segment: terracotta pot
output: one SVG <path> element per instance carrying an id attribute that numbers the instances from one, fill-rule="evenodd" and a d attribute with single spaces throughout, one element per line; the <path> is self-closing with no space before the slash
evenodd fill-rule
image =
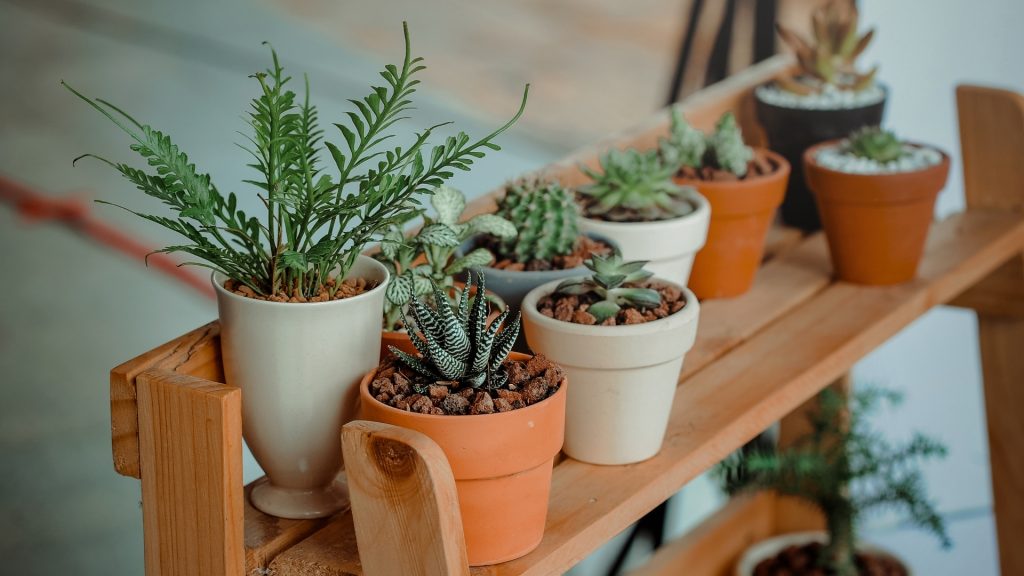
<path id="1" fill-rule="evenodd" d="M 771 174 L 735 181 L 708 181 L 676 178 L 677 184 L 694 186 L 708 201 L 711 207 L 710 224 L 706 243 L 695 259 L 688 286 L 699 299 L 733 297 L 745 293 L 751 286 L 763 258 L 766 236 L 776 211 L 783 199 L 791 166 L 782 156 L 767 150 L 758 150 L 758 154 L 764 154 L 775 169 Z"/>
<path id="2" fill-rule="evenodd" d="M 530 347 L 562 366 L 573 385 L 568 398 L 564 452 L 573 458 L 593 464 L 618 465 L 642 461 L 655 456 L 661 448 L 685 354 L 695 342 L 700 306 L 694 294 L 675 283 L 685 294 L 687 302 L 682 310 L 665 318 L 640 324 L 617 326 L 593 326 L 561 321 L 540 314 L 537 310 L 538 300 L 554 291 L 559 282 L 555 281 L 534 289 L 524 298 L 522 306 L 524 330 Z"/>
<path id="3" fill-rule="evenodd" d="M 695 255 L 705 243 L 710 215 L 710 206 L 704 197 L 695 192 L 688 195 L 696 210 L 686 216 L 665 220 L 646 222 L 612 222 L 582 217 L 579 221 L 579 228 L 582 233 L 608 238 L 618 246 L 625 260 L 646 260 L 650 263 L 645 267 L 658 276 L 683 285 L 687 284 Z"/>
<path id="4" fill-rule="evenodd" d="M 747 548 L 737 564 L 734 572 L 735 576 L 754 576 L 754 570 L 759 563 L 776 556 L 785 549 L 791 546 L 802 546 L 813 543 L 824 543 L 828 540 L 826 533 L 822 531 L 813 531 L 784 534 L 763 540 Z M 913 572 L 896 556 L 883 548 L 868 544 L 863 544 L 858 547 L 858 551 L 876 556 L 890 558 L 900 563 L 906 570 L 908 576 L 912 576 Z"/>
<path id="5" fill-rule="evenodd" d="M 766 103 L 755 97 L 756 114 L 765 130 L 769 147 L 786 158 L 792 167 L 786 194 L 781 207 L 782 220 L 788 225 L 807 231 L 817 231 L 822 227 L 815 200 L 805 179 L 802 165 L 804 150 L 817 143 L 845 137 L 855 130 L 867 126 L 881 126 L 884 114 L 886 99 L 876 103 L 860 107 L 841 109 L 811 109 L 789 108 Z"/>
<path id="6" fill-rule="evenodd" d="M 372 258 L 359 256 L 349 275 L 377 282 L 379 286 L 355 297 L 319 303 L 283 303 L 262 301 L 234 294 L 223 289 L 223 278 L 215 274 L 213 281 L 217 296 L 221 328 L 221 345 L 226 381 L 242 389 L 243 436 L 267 478 L 251 491 L 252 505 L 273 516 L 296 519 L 324 517 L 334 513 L 347 503 L 345 489 L 336 479 L 343 465 L 338 435 L 341 426 L 356 414 L 359 379 L 377 364 L 380 342 L 377 336 L 388 276 L 387 270 Z"/>
<path id="7" fill-rule="evenodd" d="M 944 153 L 939 164 L 915 171 L 877 174 L 853 174 L 822 167 L 814 158 L 820 148 L 837 145 L 838 141 L 832 141 L 807 149 L 804 160 L 807 180 L 816 195 L 834 265 L 839 279 L 859 284 L 888 285 L 906 282 L 914 278 L 933 216 L 935 199 L 945 184 L 949 168 L 949 157 Z"/>
<path id="8" fill-rule="evenodd" d="M 567 380 L 563 380 L 558 391 L 546 400 L 518 410 L 485 415 L 437 416 L 408 412 L 385 405 L 370 396 L 369 385 L 376 373 L 375 369 L 363 378 L 360 388 L 363 419 L 395 425 L 421 432 L 436 442 L 446 454 L 456 482 L 469 562 L 473 566 L 495 564 L 524 556 L 537 547 L 543 537 L 554 458 L 563 445 Z M 511 353 L 510 360 L 528 360 L 527 354 Z"/>

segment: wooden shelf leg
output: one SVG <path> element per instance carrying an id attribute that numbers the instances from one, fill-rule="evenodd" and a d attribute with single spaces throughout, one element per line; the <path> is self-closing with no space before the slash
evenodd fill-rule
<path id="1" fill-rule="evenodd" d="M 366 576 L 385 576 L 395 574 L 414 576 L 470 576 L 455 481 L 446 457 L 440 447 L 428 437 L 416 431 L 374 422 L 355 421 L 343 426 L 342 443 L 360 561 Z"/>
<path id="2" fill-rule="evenodd" d="M 149 370 L 137 378 L 145 559 L 146 576 L 244 576 L 241 392 L 238 388 L 164 370 Z"/>

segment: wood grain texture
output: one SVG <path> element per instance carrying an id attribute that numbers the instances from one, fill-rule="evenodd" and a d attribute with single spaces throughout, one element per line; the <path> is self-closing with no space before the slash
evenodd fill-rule
<path id="1" fill-rule="evenodd" d="M 244 529 L 245 571 L 247 575 L 260 574 L 268 568 L 271 562 L 278 554 L 304 539 L 326 525 L 331 518 L 325 518 L 306 520 L 298 520 L 279 518 L 262 512 L 251 505 L 249 494 L 255 482 L 245 486 L 244 511 Z M 339 513 L 347 513 L 347 509 Z"/>
<path id="2" fill-rule="evenodd" d="M 720 459 L 787 414 L 846 372 L 855 362 L 932 307 L 946 301 L 980 279 L 1024 247 L 1024 222 L 1010 215 L 978 211 L 957 216 L 934 226 L 917 280 L 901 286 L 877 288 L 835 283 L 808 295 L 804 302 L 683 381 L 675 399 L 664 447 L 657 457 L 628 467 L 601 467 L 566 459 L 555 468 L 545 537 L 538 549 L 523 558 L 495 566 L 471 569 L 473 574 L 561 574 Z M 354 547 L 343 551 L 338 543 L 353 540 L 350 518 L 340 517 L 324 529 L 276 558 L 272 568 L 314 564 L 321 575 L 359 573 Z M 825 245 L 812 237 L 804 244 L 784 256 L 799 255 L 812 269 L 829 260 Z M 702 326 L 713 326 L 737 313 L 725 305 L 703 311 Z M 279 574 L 303 574 L 285 571 Z"/>
<path id="3" fill-rule="evenodd" d="M 165 370 L 149 370 L 138 375 L 139 434 L 141 451 L 143 517 L 146 575 L 151 576 L 240 576 L 244 575 L 241 392 L 236 388 Z"/>
<path id="4" fill-rule="evenodd" d="M 964 297 L 976 301 L 981 298 L 985 306 L 979 306 L 978 329 L 984 384 L 994 505 L 1001 574 L 1024 574 L 1024 550 L 1019 543 L 1024 530 L 1024 421 L 1020 416 L 1024 410 L 1024 320 L 1020 315 L 1006 313 L 1021 309 L 1024 303 L 1021 293 L 1022 260 L 1019 255 L 980 283 L 976 292 L 968 292 Z M 971 209 L 997 209 L 1016 212 L 1021 219 L 1024 205 L 1024 95 L 1009 91 L 975 86 L 958 86 L 957 94 L 966 202 Z"/>
<path id="5" fill-rule="evenodd" d="M 399 574 L 413 576 L 468 576 L 469 570 L 455 481 L 445 455 L 437 444 L 419 432 L 381 423 L 356 421 L 343 426 L 342 443 L 348 476 L 348 485 L 360 559 L 365 574 L 372 576 Z"/>
<path id="6" fill-rule="evenodd" d="M 1024 259 L 1012 259 L 987 277 L 951 301 L 950 305 L 972 309 L 984 316 L 990 316 L 1024 318 Z"/>
<path id="7" fill-rule="evenodd" d="M 220 362 L 219 323 L 212 322 L 128 361 L 111 370 L 110 376 L 111 430 L 114 468 L 119 474 L 137 478 L 141 477 L 136 379 L 143 372 L 154 369 L 176 372 L 219 383 L 224 380 Z"/>

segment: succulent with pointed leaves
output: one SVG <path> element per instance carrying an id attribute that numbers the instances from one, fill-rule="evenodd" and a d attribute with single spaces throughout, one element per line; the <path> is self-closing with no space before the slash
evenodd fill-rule
<path id="1" fill-rule="evenodd" d="M 753 158 L 753 150 L 744 143 L 741 131 L 735 117 L 731 112 L 726 112 L 717 123 L 714 132 L 708 136 L 708 148 L 714 165 L 721 169 L 732 173 L 739 177 L 746 176 L 748 164 Z"/>
<path id="2" fill-rule="evenodd" d="M 618 251 L 606 256 L 595 254 L 585 262 L 585 266 L 593 272 L 592 276 L 567 279 L 555 288 L 556 293 L 571 295 L 595 294 L 602 299 L 590 305 L 587 310 L 599 324 L 616 315 L 623 305 L 639 308 L 657 308 L 661 303 L 661 296 L 659 292 L 650 288 L 627 286 L 650 278 L 653 274 L 643 268 L 647 261 L 638 261 L 624 262 L 620 253 Z"/>
<path id="3" fill-rule="evenodd" d="M 374 257 L 383 263 L 393 277 L 386 290 L 384 314 L 384 330 L 399 330 L 402 309 L 411 299 L 434 295 L 433 285 L 437 285 L 446 296 L 450 306 L 456 306 L 460 294 L 454 283 L 454 277 L 469 269 L 487 265 L 494 261 L 494 255 L 485 248 L 477 248 L 465 255 L 457 256 L 457 248 L 472 235 L 489 234 L 503 240 L 513 238 L 516 234 L 515 226 L 507 220 L 494 214 L 481 214 L 460 223 L 466 204 L 465 196 L 455 188 L 439 186 L 430 199 L 437 217 L 424 216 L 424 225 L 416 235 L 408 239 L 403 236 L 401 224 L 394 225 L 383 238 L 380 252 Z"/>
<path id="4" fill-rule="evenodd" d="M 496 214 L 512 222 L 518 232 L 517 237 L 501 242 L 501 253 L 517 262 L 525 263 L 535 259 L 549 261 L 555 257 L 572 253 L 578 237 L 578 208 L 572 193 L 557 182 L 538 179 L 514 182 L 506 186 L 505 195 L 498 203 Z"/>
<path id="5" fill-rule="evenodd" d="M 459 386 L 467 385 L 475 389 L 494 390 L 507 384 L 508 375 L 504 367 L 504 362 L 517 338 L 520 328 L 520 317 L 517 311 L 515 319 L 503 327 L 510 311 L 506 310 L 488 325 L 489 304 L 485 296 L 485 281 L 483 273 L 476 278 L 475 295 L 470 299 L 470 289 L 463 290 L 456 308 L 436 303 L 446 301 L 439 287 L 433 286 L 434 305 L 417 298 L 411 299 L 408 304 L 414 318 L 405 320 L 410 338 L 420 355 L 414 356 L 390 346 L 391 351 L 401 363 L 425 377 L 427 381 L 413 382 L 412 387 L 418 393 L 424 393 L 429 385 L 436 383 L 457 382 Z M 473 287 L 474 277 L 469 273 L 469 287 Z"/>
<path id="6" fill-rule="evenodd" d="M 676 218 L 692 213 L 696 208 L 688 197 L 692 189 L 676 185 L 672 179 L 679 165 L 664 162 L 658 150 L 643 152 L 633 149 L 620 150 L 611 149 L 600 158 L 601 172 L 582 166 L 581 170 L 594 181 L 590 184 L 579 188 L 578 192 L 582 197 L 587 215 L 599 217 L 611 221 L 652 221 Z"/>
<path id="7" fill-rule="evenodd" d="M 803 95 L 819 93 L 828 85 L 842 90 L 861 91 L 874 85 L 877 67 L 864 74 L 858 73 L 855 65 L 857 59 L 867 47 L 874 35 L 874 30 L 870 30 L 862 35 L 858 34 L 858 12 L 852 0 L 832 0 L 814 11 L 812 19 L 814 37 L 811 42 L 779 24 L 777 30 L 782 40 L 793 49 L 799 64 L 799 70 L 795 76 L 785 76 L 777 81 L 779 87 L 790 92 Z"/>
<path id="8" fill-rule="evenodd" d="M 678 168 L 684 167 L 699 168 L 703 165 L 707 146 L 707 139 L 702 131 L 691 126 L 685 119 L 679 107 L 673 106 L 671 110 L 671 120 L 669 137 L 660 141 L 659 149 L 663 162 L 667 165 L 674 165 Z"/>
<path id="9" fill-rule="evenodd" d="M 901 159 L 906 153 L 903 144 L 893 132 L 884 130 L 879 127 L 866 127 L 851 133 L 846 147 L 846 151 L 856 156 L 873 160 L 883 164 Z"/>
<path id="10" fill-rule="evenodd" d="M 677 169 L 685 167 L 699 169 L 706 166 L 730 172 L 741 178 L 746 175 L 749 162 L 754 158 L 753 150 L 744 143 L 741 130 L 732 112 L 727 112 L 720 117 L 713 132 L 707 135 L 692 126 L 687 122 L 678 108 L 674 107 L 672 112 L 669 138 L 661 140 L 659 150 L 662 160 L 667 165 L 677 164 Z"/>

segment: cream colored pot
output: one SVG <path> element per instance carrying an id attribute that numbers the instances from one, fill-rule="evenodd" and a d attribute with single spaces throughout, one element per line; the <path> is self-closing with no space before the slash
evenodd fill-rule
<path id="1" fill-rule="evenodd" d="M 587 218 L 579 218 L 579 228 L 582 233 L 608 238 L 618 246 L 625 260 L 646 260 L 650 263 L 645 267 L 657 276 L 685 286 L 688 280 L 696 253 L 705 245 L 710 219 L 710 206 L 706 199 L 695 191 L 690 191 L 689 198 L 696 208 L 693 213 L 674 219 L 649 222 L 612 222 Z"/>
<path id="2" fill-rule="evenodd" d="M 560 321 L 544 316 L 537 311 L 537 302 L 556 288 L 560 281 L 553 281 L 530 291 L 523 300 L 522 309 L 524 328 L 528 344 L 533 351 L 543 354 L 563 367 L 573 385 L 568 392 L 564 451 L 573 458 L 595 464 L 617 465 L 643 461 L 657 454 L 663 441 L 684 356 L 695 342 L 700 306 L 693 293 L 673 282 L 684 291 L 687 302 L 682 310 L 665 318 L 641 324 L 622 326 L 590 326 Z"/>
<path id="3" fill-rule="evenodd" d="M 813 531 L 786 534 L 763 540 L 751 546 L 744 552 L 736 566 L 735 576 L 753 576 L 754 570 L 759 563 L 777 555 L 784 549 L 791 546 L 801 546 L 815 542 L 824 544 L 827 540 L 827 534 L 822 531 Z M 894 554 L 882 548 L 873 545 L 865 544 L 858 547 L 861 551 L 876 555 L 898 559 Z M 913 572 L 904 563 L 908 576 L 913 576 Z"/>
<path id="4" fill-rule="evenodd" d="M 373 289 L 352 298 L 320 303 L 290 303 L 268 302 L 239 296 L 224 289 L 222 276 L 214 275 L 221 326 L 221 346 L 227 382 L 242 389 L 243 435 L 255 458 L 268 476 L 251 491 L 251 503 L 262 511 L 275 516 L 297 519 L 324 517 L 340 509 L 347 501 L 345 490 L 337 477 L 342 467 L 340 432 L 342 425 L 356 415 L 360 377 L 377 367 L 380 350 L 381 316 L 388 273 L 380 263 L 360 255 L 348 277 L 361 277 L 378 285 Z"/>

